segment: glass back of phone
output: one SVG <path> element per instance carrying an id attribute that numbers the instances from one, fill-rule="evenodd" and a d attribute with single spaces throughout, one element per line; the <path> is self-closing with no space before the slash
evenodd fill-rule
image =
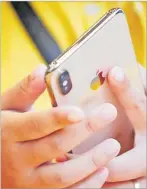
<path id="1" fill-rule="evenodd" d="M 134 52 L 125 15 L 122 13 L 117 14 L 99 30 L 63 63 L 57 70 L 52 73 L 51 82 L 52 89 L 58 106 L 67 105 L 75 105 L 81 107 L 87 114 L 96 107 L 105 102 L 111 102 L 117 106 L 117 103 L 114 98 L 110 91 L 104 83 L 103 85 L 103 79 L 101 73 L 111 67 L 117 65 L 121 66 L 130 80 L 133 86 L 137 87 L 143 91 L 143 87 L 139 73 L 137 63 Z M 111 131 L 113 130 L 112 126 L 108 127 Z M 121 119 L 118 121 L 123 120 L 123 114 Z M 78 152 L 78 148 L 74 151 Z M 70 81 L 68 80 L 70 75 Z M 70 83 L 68 87 L 68 82 Z M 61 89 L 63 86 L 63 91 Z M 119 112 L 119 106 L 118 109 Z"/>

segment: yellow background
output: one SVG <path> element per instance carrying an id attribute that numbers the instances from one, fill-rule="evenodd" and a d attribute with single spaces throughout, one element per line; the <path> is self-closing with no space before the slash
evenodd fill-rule
<path id="1" fill-rule="evenodd" d="M 33 8 L 44 24 L 48 30 L 58 43 L 62 50 L 64 50 L 72 44 L 79 36 L 102 16 L 107 11 L 111 8 L 118 7 L 122 8 L 126 13 L 134 46 L 138 62 L 145 66 L 146 64 L 146 2 L 95 2 L 89 1 L 91 2 L 30 2 Z M 9 2 L 1 2 L 2 18 L 1 45 L 1 90 L 2 92 L 16 83 L 22 78 L 34 69 L 37 65 L 41 63 L 45 63 L 23 27 L 15 12 L 12 8 Z M 37 109 L 43 109 L 48 108 L 50 104 L 47 92 L 45 92 L 40 98 L 35 105 Z M 95 12 L 91 10 L 91 7 L 94 8 Z"/>

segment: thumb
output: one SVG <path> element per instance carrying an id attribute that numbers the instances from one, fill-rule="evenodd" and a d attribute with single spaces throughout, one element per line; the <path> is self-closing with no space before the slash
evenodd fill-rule
<path id="1" fill-rule="evenodd" d="M 46 68 L 46 66 L 42 64 L 43 65 L 38 66 L 35 70 L 21 81 L 13 87 L 11 88 L 2 95 L 2 110 L 14 110 L 23 112 L 28 110 L 30 107 L 34 102 L 44 91 L 46 87 L 45 84 L 44 80 L 44 76 Z"/>
<path id="2" fill-rule="evenodd" d="M 123 108 L 125 113 L 133 127 L 136 133 L 137 133 L 141 134 L 146 132 L 146 96 L 139 91 L 134 88 L 132 88 L 131 84 L 123 70 L 123 69 L 117 66 L 113 67 L 108 74 L 108 84 L 110 87 L 114 95 Z"/>

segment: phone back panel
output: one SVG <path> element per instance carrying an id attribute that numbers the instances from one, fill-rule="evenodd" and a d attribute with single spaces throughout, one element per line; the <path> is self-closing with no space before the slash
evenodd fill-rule
<path id="1" fill-rule="evenodd" d="M 97 90 L 92 90 L 90 86 L 93 79 L 97 77 L 97 71 L 104 71 L 113 66 L 117 65 L 121 66 L 130 80 L 132 85 L 138 88 L 143 92 L 143 87 L 139 73 L 138 67 L 132 43 L 127 22 L 127 21 L 123 12 L 118 12 L 120 13 L 116 14 L 107 22 L 99 29 L 87 40 L 74 52 L 66 59 L 64 61 L 56 70 L 51 73 L 49 73 L 50 77 L 46 76 L 46 81 L 50 86 L 50 91 L 52 91 L 53 97 L 56 102 L 57 106 L 68 105 L 74 105 L 78 106 L 84 110 L 85 114 L 87 114 L 92 110 L 101 104 L 105 102 L 109 102 L 114 104 L 114 105 L 118 106 L 116 101 L 112 94 L 108 88 L 105 83 L 99 86 Z M 69 72 L 72 84 L 72 88 L 70 92 L 65 95 L 61 94 L 59 88 L 58 79 L 59 75 L 64 71 L 62 70 L 66 70 Z M 119 121 L 122 120 L 124 115 L 118 115 Z M 112 126 L 108 127 L 111 131 L 113 130 Z M 121 124 L 116 121 L 116 124 Z M 119 112 L 119 106 L 118 108 L 118 114 Z"/>

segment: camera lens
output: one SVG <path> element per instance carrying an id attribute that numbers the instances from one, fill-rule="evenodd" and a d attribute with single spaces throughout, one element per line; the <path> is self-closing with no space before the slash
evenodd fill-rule
<path id="1" fill-rule="evenodd" d="M 72 88 L 72 84 L 70 76 L 68 71 L 65 71 L 59 76 L 58 81 L 61 93 L 64 95 L 68 94 L 69 92 Z"/>
<path id="2" fill-rule="evenodd" d="M 68 87 L 65 87 L 65 91 L 69 90 L 68 89 Z"/>
<path id="3" fill-rule="evenodd" d="M 63 82 L 63 86 L 66 86 L 68 83 L 68 81 L 66 80 L 64 81 Z"/>
<path id="4" fill-rule="evenodd" d="M 59 77 L 61 78 L 59 79 L 64 80 L 64 74 Z"/>

